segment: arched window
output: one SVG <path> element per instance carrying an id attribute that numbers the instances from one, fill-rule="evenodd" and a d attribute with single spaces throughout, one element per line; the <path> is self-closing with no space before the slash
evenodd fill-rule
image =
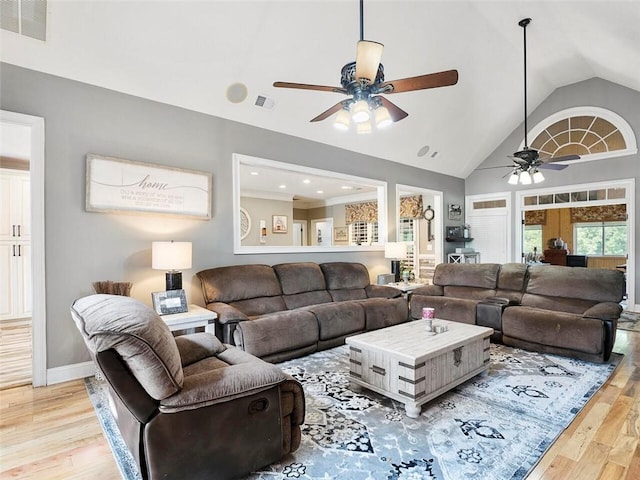
<path id="1" fill-rule="evenodd" d="M 567 109 L 551 115 L 530 130 L 528 137 L 532 139 L 530 147 L 539 151 L 542 157 L 556 157 L 575 154 L 582 156 L 579 161 L 589 161 L 635 154 L 637 150 L 635 136 L 629 124 L 621 117 L 612 111 L 597 107 L 584 106 Z"/>

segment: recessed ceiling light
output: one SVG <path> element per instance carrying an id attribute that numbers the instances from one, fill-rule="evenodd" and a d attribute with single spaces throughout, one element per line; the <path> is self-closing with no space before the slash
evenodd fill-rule
<path id="1" fill-rule="evenodd" d="M 247 95 L 247 87 L 242 83 L 238 82 L 230 85 L 227 89 L 226 96 L 229 101 L 233 103 L 240 103 L 246 99 Z"/>
<path id="2" fill-rule="evenodd" d="M 279 186 L 280 189 L 285 189 L 286 187 L 286 185 L 284 184 L 280 185 Z"/>
<path id="3" fill-rule="evenodd" d="M 324 190 L 317 190 L 317 192 L 315 193 L 321 194 L 325 193 L 322 191 Z"/>
<path id="4" fill-rule="evenodd" d="M 429 145 L 425 145 L 419 149 L 417 153 L 418 158 L 419 157 L 422 157 L 426 155 L 429 151 L 430 150 L 430 146 Z"/>
<path id="5" fill-rule="evenodd" d="M 253 171 L 249 173 L 254 176 L 258 176 L 259 174 L 260 173 L 256 171 Z"/>
<path id="6" fill-rule="evenodd" d="M 353 187 L 348 185 L 343 185 L 341 188 L 344 190 L 349 190 L 353 189 Z"/>
<path id="7" fill-rule="evenodd" d="M 308 179 L 304 179 L 303 182 L 305 184 L 310 184 L 311 182 L 312 181 Z"/>

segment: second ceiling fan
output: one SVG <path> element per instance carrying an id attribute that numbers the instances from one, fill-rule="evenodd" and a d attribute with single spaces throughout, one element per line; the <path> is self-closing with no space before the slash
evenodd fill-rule
<path id="1" fill-rule="evenodd" d="M 383 49 L 383 44 L 374 41 L 364 40 L 363 13 L 363 0 L 360 0 L 360 40 L 357 44 L 356 61 L 344 65 L 341 72 L 341 87 L 285 82 L 274 82 L 273 87 L 324 91 L 344 94 L 350 97 L 337 103 L 311 120 L 313 122 L 324 120 L 337 113 L 335 126 L 340 129 L 347 130 L 352 120 L 357 126 L 359 131 L 370 131 L 372 114 L 376 127 L 381 128 L 408 117 L 407 113 L 382 95 L 454 85 L 458 82 L 458 70 L 451 70 L 390 81 L 384 81 L 384 66 L 380 63 Z"/>

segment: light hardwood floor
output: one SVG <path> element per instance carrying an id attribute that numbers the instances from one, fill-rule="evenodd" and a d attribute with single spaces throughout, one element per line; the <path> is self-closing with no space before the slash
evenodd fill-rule
<path id="1" fill-rule="evenodd" d="M 10 388 L 21 385 L 30 384 L 32 381 L 32 339 L 31 318 L 26 319 L 8 320 L 0 322 L 0 389 Z"/>
<path id="2" fill-rule="evenodd" d="M 94 412 L 83 382 L 79 380 L 35 389 L 27 385 L 0 391 L 0 478 L 41 479 L 119 479 L 120 474 Z M 600 389 L 574 421 L 561 435 L 530 475 L 529 480 L 569 479 L 574 480 L 640 480 L 640 333 L 618 331 L 615 351 L 625 354 L 624 359 L 606 384 Z"/>

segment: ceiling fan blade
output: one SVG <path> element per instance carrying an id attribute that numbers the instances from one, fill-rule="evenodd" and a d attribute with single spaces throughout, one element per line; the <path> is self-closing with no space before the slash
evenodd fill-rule
<path id="1" fill-rule="evenodd" d="M 333 106 L 311 120 L 310 121 L 310 122 L 314 122 L 321 121 L 336 113 L 342 109 L 343 107 L 343 102 L 339 102 Z"/>
<path id="2" fill-rule="evenodd" d="M 562 170 L 568 167 L 570 165 L 565 165 L 550 163 L 542 163 L 537 167 L 541 169 L 558 170 Z"/>
<path id="3" fill-rule="evenodd" d="M 368 84 L 372 84 L 375 82 L 383 50 L 384 45 L 380 43 L 372 41 L 360 40 L 357 44 L 355 80 L 364 81 Z"/>
<path id="4" fill-rule="evenodd" d="M 381 96 L 376 96 L 375 98 L 379 99 L 382 105 L 387 108 L 387 109 L 394 123 L 405 118 L 408 116 L 408 113 L 403 110 L 393 103 L 387 99 Z"/>
<path id="5" fill-rule="evenodd" d="M 317 85 L 296 83 L 286 82 L 274 82 L 272 86 L 279 88 L 285 88 L 298 89 L 311 90 L 331 92 L 338 93 L 347 94 L 347 92 L 344 88 L 331 86 Z"/>
<path id="6" fill-rule="evenodd" d="M 379 86 L 379 91 L 387 87 L 391 87 L 391 89 L 382 93 L 398 93 L 410 91 L 448 86 L 457 84 L 458 78 L 458 73 L 456 69 L 446 71 L 418 76 L 384 82 Z"/>
<path id="7" fill-rule="evenodd" d="M 489 169 L 506 168 L 514 168 L 514 165 L 512 164 L 510 165 L 506 165 L 494 166 L 477 168 L 476 170 L 485 170 Z"/>
<path id="8" fill-rule="evenodd" d="M 542 158 L 539 160 L 543 163 L 552 163 L 557 162 L 568 161 L 577 160 L 581 158 L 579 155 L 574 154 L 572 155 L 568 155 L 557 157 Z"/>

